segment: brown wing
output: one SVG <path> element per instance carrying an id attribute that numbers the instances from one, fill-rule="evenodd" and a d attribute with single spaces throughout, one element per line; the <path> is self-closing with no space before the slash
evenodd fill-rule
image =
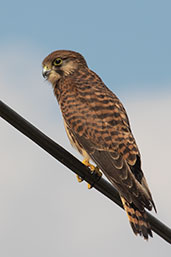
<path id="1" fill-rule="evenodd" d="M 63 87 L 63 96 L 61 99 L 60 104 L 64 119 L 70 132 L 75 138 L 78 143 L 82 146 L 91 158 L 103 172 L 111 182 L 118 190 L 121 196 L 125 198 L 130 203 L 134 203 L 139 210 L 143 211 L 145 207 L 150 210 L 154 204 L 141 168 L 140 157 L 139 151 L 131 131 L 127 115 L 124 108 L 118 98 L 106 87 L 98 76 L 93 72 L 88 69 L 86 76 L 81 72 L 71 79 L 65 80 L 65 91 Z M 68 86 L 71 90 L 66 90 Z M 67 91 L 71 91 L 72 86 L 72 93 Z"/>

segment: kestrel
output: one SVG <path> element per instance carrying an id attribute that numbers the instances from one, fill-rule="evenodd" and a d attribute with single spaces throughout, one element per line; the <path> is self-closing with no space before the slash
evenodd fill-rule
<path id="1" fill-rule="evenodd" d="M 143 236 L 146 240 L 150 235 L 152 238 L 152 233 L 145 209 L 152 210 L 152 206 L 156 210 L 152 197 L 141 167 L 141 159 L 139 151 L 131 130 L 127 114 L 122 104 L 115 94 L 107 88 L 101 79 L 96 73 L 89 69 L 83 56 L 77 52 L 65 50 L 58 50 L 48 55 L 43 61 L 43 76 L 52 84 L 54 92 L 59 104 L 62 113 L 67 134 L 72 145 L 83 155 L 84 159 L 83 163 L 93 169 L 93 167 L 89 162 L 91 159 L 105 175 L 114 187 L 118 190 L 125 210 L 134 233 Z"/>

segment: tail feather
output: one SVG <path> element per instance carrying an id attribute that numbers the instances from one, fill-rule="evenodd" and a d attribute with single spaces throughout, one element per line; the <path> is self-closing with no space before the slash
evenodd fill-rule
<path id="1" fill-rule="evenodd" d="M 148 240 L 148 236 L 153 237 L 150 225 L 148 221 L 147 215 L 145 211 L 141 212 L 132 204 L 131 204 L 128 202 L 122 197 L 121 198 L 122 202 L 125 210 L 127 214 L 130 224 L 135 235 L 139 234 L 139 235 L 144 237 L 144 239 Z"/>

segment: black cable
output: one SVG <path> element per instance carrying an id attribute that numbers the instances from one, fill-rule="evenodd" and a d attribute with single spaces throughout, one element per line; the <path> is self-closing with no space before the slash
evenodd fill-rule
<path id="1" fill-rule="evenodd" d="M 90 170 L 77 159 L 67 151 L 44 134 L 30 123 L 1 101 L 0 102 L 0 116 L 13 126 L 18 130 L 28 137 L 42 148 L 56 159 L 62 163 L 75 173 L 77 174 L 90 184 L 100 192 L 110 199 L 122 208 L 123 208 L 119 195 L 117 191 L 109 182 L 102 178 L 101 177 L 98 181 L 96 176 L 91 174 Z M 171 229 L 147 212 L 148 217 L 152 230 L 165 240 L 171 244 Z"/>

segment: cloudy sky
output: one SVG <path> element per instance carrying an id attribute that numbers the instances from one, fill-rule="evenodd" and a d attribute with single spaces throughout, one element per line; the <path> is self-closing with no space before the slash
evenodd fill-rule
<path id="1" fill-rule="evenodd" d="M 170 202 L 171 190 L 170 150 L 171 140 L 171 35 L 170 30 L 171 18 L 170 14 L 171 2 L 166 0 L 160 1 L 155 0 L 141 1 L 89 1 L 65 1 L 38 1 L 7 1 L 1 2 L 0 22 L 0 98 L 7 104 L 37 127 L 80 159 L 79 155 L 70 145 L 65 134 L 61 115 L 50 85 L 44 81 L 41 75 L 41 63 L 45 56 L 56 49 L 69 49 L 81 52 L 85 57 L 90 68 L 97 72 L 103 80 L 119 97 L 127 110 L 131 122 L 132 128 L 142 155 L 143 167 L 158 210 L 156 217 L 171 227 L 171 206 Z M 78 184 L 75 175 L 27 138 L 7 123 L 1 119 L 0 126 L 0 256 L 7 257 L 87 256 L 132 256 L 168 256 L 170 251 L 170 245 L 156 235 L 147 243 L 141 238 L 133 235 L 125 213 L 108 199 L 93 189 L 88 191 L 86 183 Z"/>

